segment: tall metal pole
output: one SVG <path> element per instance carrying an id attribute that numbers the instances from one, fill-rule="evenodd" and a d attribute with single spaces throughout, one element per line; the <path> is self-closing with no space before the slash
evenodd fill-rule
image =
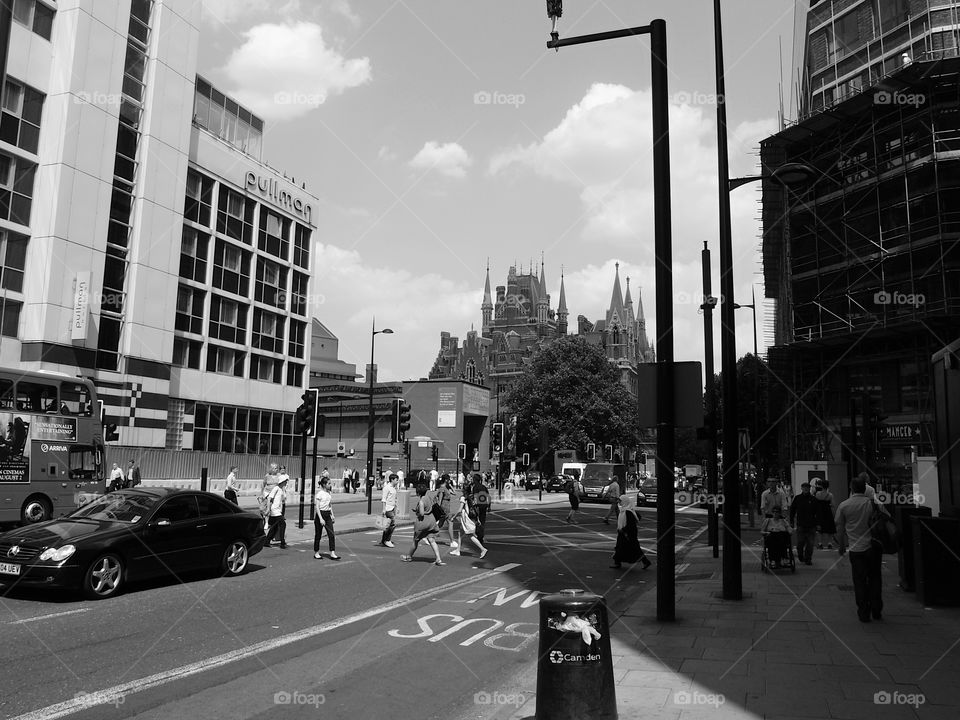
<path id="1" fill-rule="evenodd" d="M 374 434 L 375 424 L 373 400 L 374 386 L 373 378 L 374 368 L 374 344 L 376 332 L 374 319 L 372 324 L 371 335 L 371 348 L 370 365 L 368 371 L 368 421 L 367 444 L 367 471 L 365 480 L 367 500 L 367 515 L 372 514 L 372 483 L 374 459 Z"/>
<path id="2" fill-rule="evenodd" d="M 712 295 L 710 252 L 705 240 L 702 252 L 703 298 L 702 308 L 704 319 L 704 336 L 705 352 L 704 356 L 706 408 L 705 428 L 708 442 L 707 473 L 707 491 L 710 496 L 708 506 L 708 542 L 713 547 L 713 558 L 719 557 L 719 543 L 717 509 L 718 486 L 716 419 L 716 395 L 714 371 L 713 323 L 712 314 L 716 300 Z"/>
<path id="3" fill-rule="evenodd" d="M 657 614 L 660 621 L 675 619 L 675 514 L 673 490 L 675 443 L 674 432 L 674 393 L 673 291 L 670 176 L 669 109 L 666 25 L 658 18 L 650 23 L 652 64 L 651 68 L 653 116 L 654 207 L 657 357 L 657 417 L 658 513 Z"/>
<path id="4" fill-rule="evenodd" d="M 732 234 L 729 189 L 729 165 L 728 160 L 724 73 L 720 0 L 714 0 L 715 58 L 717 109 L 717 131 L 719 198 L 721 322 L 721 362 L 723 397 L 722 439 L 723 453 L 723 532 L 722 583 L 724 600 L 742 600 L 742 579 L 739 483 L 737 475 L 738 457 L 736 350 Z"/>
<path id="5" fill-rule="evenodd" d="M 311 521 L 315 518 L 315 501 L 316 489 L 317 467 L 318 439 L 318 435 L 315 431 L 313 439 L 312 458 L 311 487 L 311 495 L 310 512 L 309 516 Z"/>

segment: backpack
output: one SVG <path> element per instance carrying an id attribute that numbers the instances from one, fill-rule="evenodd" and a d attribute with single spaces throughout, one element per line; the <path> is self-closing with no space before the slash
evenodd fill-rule
<path id="1" fill-rule="evenodd" d="M 446 518 L 446 514 L 443 509 L 441 502 L 445 497 L 445 491 L 441 491 L 434 496 L 434 502 L 431 509 L 431 513 L 438 522 L 442 522 Z"/>

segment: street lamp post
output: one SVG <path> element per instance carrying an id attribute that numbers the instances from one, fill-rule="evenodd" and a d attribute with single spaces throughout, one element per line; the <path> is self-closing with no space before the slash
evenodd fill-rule
<path id="1" fill-rule="evenodd" d="M 369 393 L 368 404 L 368 426 L 367 449 L 367 475 L 366 479 L 367 491 L 367 511 L 368 515 L 372 514 L 372 499 L 374 456 L 374 438 L 375 422 L 373 401 L 374 389 L 374 343 L 376 334 L 393 334 L 392 329 L 387 328 L 377 331 L 375 327 L 375 318 L 372 325 L 370 366 L 368 372 L 368 389 Z"/>
<path id="2" fill-rule="evenodd" d="M 562 0 L 547 0 L 547 13 L 553 24 L 547 48 L 559 51 L 560 47 L 650 34 L 654 196 L 654 216 L 657 352 L 657 463 L 658 471 L 657 532 L 657 618 L 662 621 L 675 619 L 675 511 L 673 499 L 674 462 L 675 458 L 673 299 L 668 79 L 666 25 L 662 19 L 653 20 L 650 25 L 561 39 L 557 30 L 557 23 L 562 14 Z"/>
<path id="3" fill-rule="evenodd" d="M 750 440 L 751 444 L 749 450 L 748 461 L 752 455 L 755 474 L 758 470 L 758 455 L 756 451 L 757 434 L 759 429 L 758 421 L 759 379 L 760 366 L 758 352 L 756 305 L 755 293 L 752 288 L 752 304 L 743 304 L 733 303 L 734 310 L 751 308 L 753 323 L 754 357 L 755 373 L 753 391 L 753 425 Z M 750 527 L 754 527 L 754 507 L 752 489 L 753 485 L 747 483 L 747 501 L 748 515 Z M 746 470 L 744 477 L 748 477 Z"/>

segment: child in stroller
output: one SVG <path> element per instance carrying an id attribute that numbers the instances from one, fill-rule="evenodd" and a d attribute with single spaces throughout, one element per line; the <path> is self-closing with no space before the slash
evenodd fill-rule
<path id="1" fill-rule="evenodd" d="M 793 570 L 794 566 L 791 543 L 792 528 L 787 520 L 783 516 L 781 506 L 775 506 L 772 511 L 772 516 L 764 519 L 760 529 L 764 544 L 761 566 L 764 571 L 770 568 L 777 569 L 782 568 L 784 563 Z"/>

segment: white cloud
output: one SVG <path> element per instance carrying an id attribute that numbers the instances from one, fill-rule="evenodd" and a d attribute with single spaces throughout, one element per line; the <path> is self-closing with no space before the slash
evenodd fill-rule
<path id="1" fill-rule="evenodd" d="M 433 170 L 448 177 L 460 179 L 465 177 L 467 169 L 472 165 L 473 160 L 462 146 L 455 142 L 442 144 L 429 140 L 409 163 L 412 168 L 427 171 Z"/>
<path id="2" fill-rule="evenodd" d="M 314 23 L 300 22 L 292 25 L 268 24 L 258 25 L 245 32 L 243 44 L 232 53 L 223 70 L 237 88 L 231 94 L 240 102 L 267 120 L 283 120 L 299 117 L 323 104 L 329 96 L 369 82 L 371 78 L 371 67 L 369 58 L 348 59 L 325 43 L 321 27 Z"/>
<path id="3" fill-rule="evenodd" d="M 378 328 L 389 327 L 396 334 L 379 338 L 376 345 L 376 359 L 382 379 L 414 379 L 427 376 L 440 348 L 440 330 L 446 330 L 463 339 L 472 322 L 478 327 L 481 318 L 482 282 L 476 288 L 465 288 L 461 280 L 449 275 L 429 274 L 417 275 L 407 270 L 369 265 L 359 252 L 328 244 L 317 244 L 315 253 L 323 302 L 310 310 L 340 338 L 340 359 L 357 364 L 360 373 L 369 361 L 371 321 L 375 315 Z"/>

